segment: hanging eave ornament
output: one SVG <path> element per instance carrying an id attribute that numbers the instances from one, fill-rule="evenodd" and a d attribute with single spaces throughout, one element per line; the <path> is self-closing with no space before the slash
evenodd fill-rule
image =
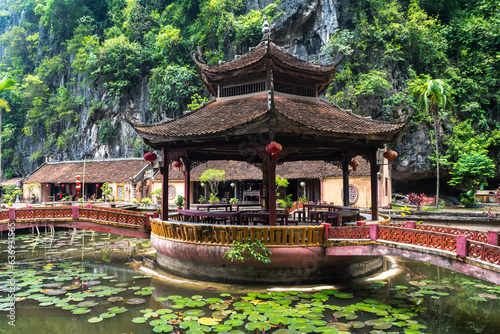
<path id="1" fill-rule="evenodd" d="M 153 164 L 153 162 L 157 159 L 157 155 L 153 152 L 149 152 L 145 153 L 143 157 L 144 159 L 152 164 Z"/>
<path id="2" fill-rule="evenodd" d="M 179 161 L 175 161 L 174 163 L 173 161 L 173 166 L 179 170 L 180 172 L 183 166 L 183 163 Z"/>

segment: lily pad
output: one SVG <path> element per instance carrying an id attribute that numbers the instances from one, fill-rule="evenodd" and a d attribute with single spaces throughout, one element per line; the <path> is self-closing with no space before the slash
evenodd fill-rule
<path id="1" fill-rule="evenodd" d="M 104 319 L 101 317 L 93 317 L 87 320 L 89 321 L 87 322 L 92 323 L 97 323 L 102 321 Z"/>
<path id="2" fill-rule="evenodd" d="M 220 323 L 220 320 L 218 319 L 205 317 L 201 317 L 203 318 L 198 319 L 199 324 L 207 326 L 212 326 L 216 325 Z"/>
<path id="3" fill-rule="evenodd" d="M 116 316 L 116 313 L 108 312 L 104 313 L 103 313 L 99 316 L 106 319 L 108 318 L 111 318 Z"/>
<path id="4" fill-rule="evenodd" d="M 137 305 L 142 304 L 146 302 L 146 299 L 140 298 L 132 298 L 128 300 L 127 300 L 126 304 L 133 305 Z M 122 299 L 123 301 L 123 298 Z"/>
<path id="5" fill-rule="evenodd" d="M 144 317 L 135 317 L 137 318 L 133 318 L 132 321 L 132 322 L 137 323 L 143 323 L 147 322 L 148 319 Z"/>
<path id="6" fill-rule="evenodd" d="M 76 308 L 72 310 L 72 313 L 75 314 L 82 314 L 89 313 L 91 310 L 87 308 Z"/>

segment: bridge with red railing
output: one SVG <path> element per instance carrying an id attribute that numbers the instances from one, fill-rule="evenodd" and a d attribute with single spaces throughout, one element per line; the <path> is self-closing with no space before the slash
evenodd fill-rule
<path id="1" fill-rule="evenodd" d="M 150 238 L 150 225 L 149 221 L 152 214 L 147 214 L 111 208 L 97 207 L 67 206 L 60 206 L 57 207 L 12 208 L 0 211 L 0 231 L 4 231 L 8 230 L 13 226 L 17 229 L 49 226 L 83 229 L 146 239 Z"/>
<path id="2" fill-rule="evenodd" d="M 323 228 L 320 239 L 314 242 L 324 245 L 326 256 L 368 256 L 379 255 L 409 258 L 443 267 L 500 285 L 500 252 L 498 231 L 481 231 L 407 222 L 406 224 L 393 224 L 389 225 L 373 224 L 362 226 L 353 226 L 333 227 L 328 224 L 322 224 Z M 23 228 L 51 226 L 83 229 L 148 239 L 151 234 L 151 224 L 150 220 L 153 215 L 111 208 L 73 206 L 57 207 L 11 208 L 0 212 L 0 231 L 6 231 L 14 225 L 16 229 Z M 269 234 L 261 233 L 255 236 L 267 245 L 273 246 L 270 235 L 279 232 L 281 236 L 292 235 L 297 227 L 281 226 L 272 226 Z M 159 237 L 191 243 L 199 242 L 207 244 L 206 236 L 183 241 L 183 233 Z M 295 247 L 308 245 L 307 238 L 300 239 L 300 245 L 294 243 L 298 239 L 282 237 L 280 247 L 286 246 Z M 202 232 L 212 231 L 216 240 L 216 234 L 221 232 L 222 225 L 197 224 L 207 227 Z M 189 223 L 169 220 L 165 222 L 180 225 Z M 228 233 L 227 242 L 232 243 L 232 238 Z M 240 228 L 253 228 L 248 226 L 240 226 Z M 218 244 L 214 240 L 214 247 Z"/>

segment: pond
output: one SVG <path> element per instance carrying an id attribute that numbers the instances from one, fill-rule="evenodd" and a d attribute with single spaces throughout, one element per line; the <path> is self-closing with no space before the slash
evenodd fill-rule
<path id="1" fill-rule="evenodd" d="M 170 276 L 154 267 L 154 251 L 150 247 L 150 241 L 87 231 L 71 230 L 37 234 L 16 234 L 16 265 L 13 269 L 8 265 L 6 233 L 0 243 L 0 333 L 194 333 L 275 333 L 279 334 L 298 333 L 459 333 L 498 333 L 500 329 L 500 287 L 428 264 L 388 257 L 383 271 L 372 277 L 344 285 L 284 286 L 250 286 L 226 285 L 195 281 Z"/>

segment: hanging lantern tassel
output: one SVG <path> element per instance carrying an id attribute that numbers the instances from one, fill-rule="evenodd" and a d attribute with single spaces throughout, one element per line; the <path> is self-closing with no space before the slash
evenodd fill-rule
<path id="1" fill-rule="evenodd" d="M 389 164 L 392 164 L 394 159 L 397 158 L 398 155 L 396 151 L 391 150 L 387 150 L 384 154 L 383 156 L 388 160 Z"/>
<path id="2" fill-rule="evenodd" d="M 278 159 L 278 153 L 282 151 L 282 145 L 273 141 L 271 143 L 266 146 L 266 150 L 269 154 L 270 152 L 270 157 L 272 161 L 277 161 Z"/>
<path id="3" fill-rule="evenodd" d="M 358 166 L 359 166 L 359 162 L 355 159 L 352 159 L 349 165 L 350 166 L 352 167 L 353 171 L 356 171 Z"/>

